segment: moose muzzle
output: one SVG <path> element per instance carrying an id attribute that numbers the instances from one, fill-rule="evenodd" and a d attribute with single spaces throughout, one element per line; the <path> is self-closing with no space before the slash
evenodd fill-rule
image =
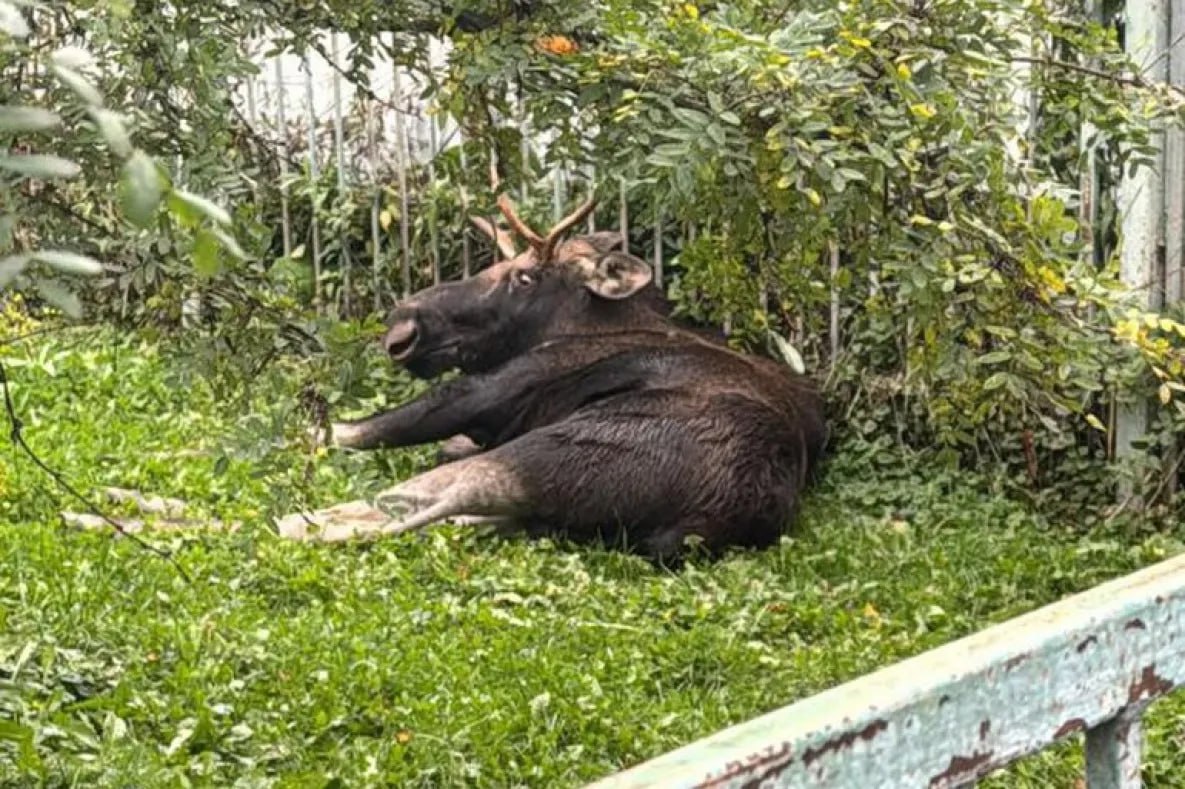
<path id="1" fill-rule="evenodd" d="M 384 347 L 391 358 L 397 361 L 402 361 L 408 358 L 414 350 L 420 338 L 420 332 L 416 321 L 410 317 L 393 323 L 388 330 L 383 341 Z"/>

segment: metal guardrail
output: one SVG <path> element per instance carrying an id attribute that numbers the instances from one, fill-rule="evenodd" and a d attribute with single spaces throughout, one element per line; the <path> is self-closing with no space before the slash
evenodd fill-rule
<path id="1" fill-rule="evenodd" d="M 635 787 L 824 787 L 866 789 L 877 787 L 953 787 L 971 784 L 991 772 L 1078 732 L 1085 732 L 1088 789 L 1140 787 L 1141 715 L 1148 703 L 1185 681 L 1185 556 L 1180 556 L 1089 590 L 718 733 L 596 783 L 590 789 L 631 789 Z"/>

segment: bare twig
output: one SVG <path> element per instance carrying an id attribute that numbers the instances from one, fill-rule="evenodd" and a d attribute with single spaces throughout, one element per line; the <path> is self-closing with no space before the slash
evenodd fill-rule
<path id="1" fill-rule="evenodd" d="M 109 525 L 120 535 L 129 539 L 141 548 L 170 562 L 186 582 L 191 582 L 191 578 L 182 566 L 171 553 L 147 542 L 102 512 L 99 508 L 67 482 L 60 474 L 46 464 L 32 449 L 26 442 L 22 433 L 23 423 L 17 415 L 8 384 L 7 370 L 0 361 L 0 386 L 3 390 L 4 404 L 8 419 L 11 425 L 10 438 L 30 459 L 39 468 L 48 475 L 65 491 L 84 505 L 93 514 Z"/>
<path id="2" fill-rule="evenodd" d="M 1123 73 L 1115 73 L 1094 67 L 1047 57 L 1014 56 L 1010 58 L 1011 62 L 1045 66 L 1081 74 L 1113 82 L 1117 84 L 1146 89 L 1157 88 L 1163 88 L 1185 99 L 1185 89 L 1174 85 L 1149 80 L 1137 74 Z"/>

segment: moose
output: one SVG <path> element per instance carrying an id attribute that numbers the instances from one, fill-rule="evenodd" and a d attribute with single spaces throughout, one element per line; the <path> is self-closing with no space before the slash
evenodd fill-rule
<path id="1" fill-rule="evenodd" d="M 375 534 L 399 534 L 442 521 L 507 524 L 533 535 L 551 535 L 618 546 L 660 563 L 678 563 L 689 540 L 698 540 L 713 555 L 733 546 L 761 548 L 774 544 L 796 515 L 800 497 L 819 460 L 827 437 L 821 397 L 810 379 L 771 359 L 741 353 L 676 321 L 646 261 L 620 250 L 621 234 L 603 231 L 564 237 L 596 207 L 592 197 L 543 235 L 530 228 L 504 191 L 496 202 L 511 230 L 528 243 L 520 253 L 510 233 L 484 218 L 470 218 L 500 250 L 501 258 L 467 280 L 437 284 L 412 295 L 394 309 L 382 344 L 390 358 L 417 378 L 431 379 L 455 369 L 461 374 L 407 404 L 356 421 L 333 423 L 329 428 L 333 446 L 363 450 L 447 441 L 443 463 L 379 494 L 374 503 L 389 519 Z"/>

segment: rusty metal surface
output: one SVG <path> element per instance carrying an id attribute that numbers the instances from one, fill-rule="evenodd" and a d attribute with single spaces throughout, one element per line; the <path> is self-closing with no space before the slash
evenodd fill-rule
<path id="1" fill-rule="evenodd" d="M 1129 786 L 1133 769 L 1138 782 L 1139 726 L 1130 714 L 1122 724 L 1105 725 L 1128 709 L 1134 715 L 1148 702 L 1185 681 L 1185 556 L 1180 556 L 988 629 L 718 733 L 594 784 L 595 789 L 638 787 L 733 787 L 949 787 L 963 785 L 1073 733 L 1092 729 L 1092 779 L 1101 787 Z M 1116 781 L 1107 781 L 1101 765 L 1114 765 Z"/>

